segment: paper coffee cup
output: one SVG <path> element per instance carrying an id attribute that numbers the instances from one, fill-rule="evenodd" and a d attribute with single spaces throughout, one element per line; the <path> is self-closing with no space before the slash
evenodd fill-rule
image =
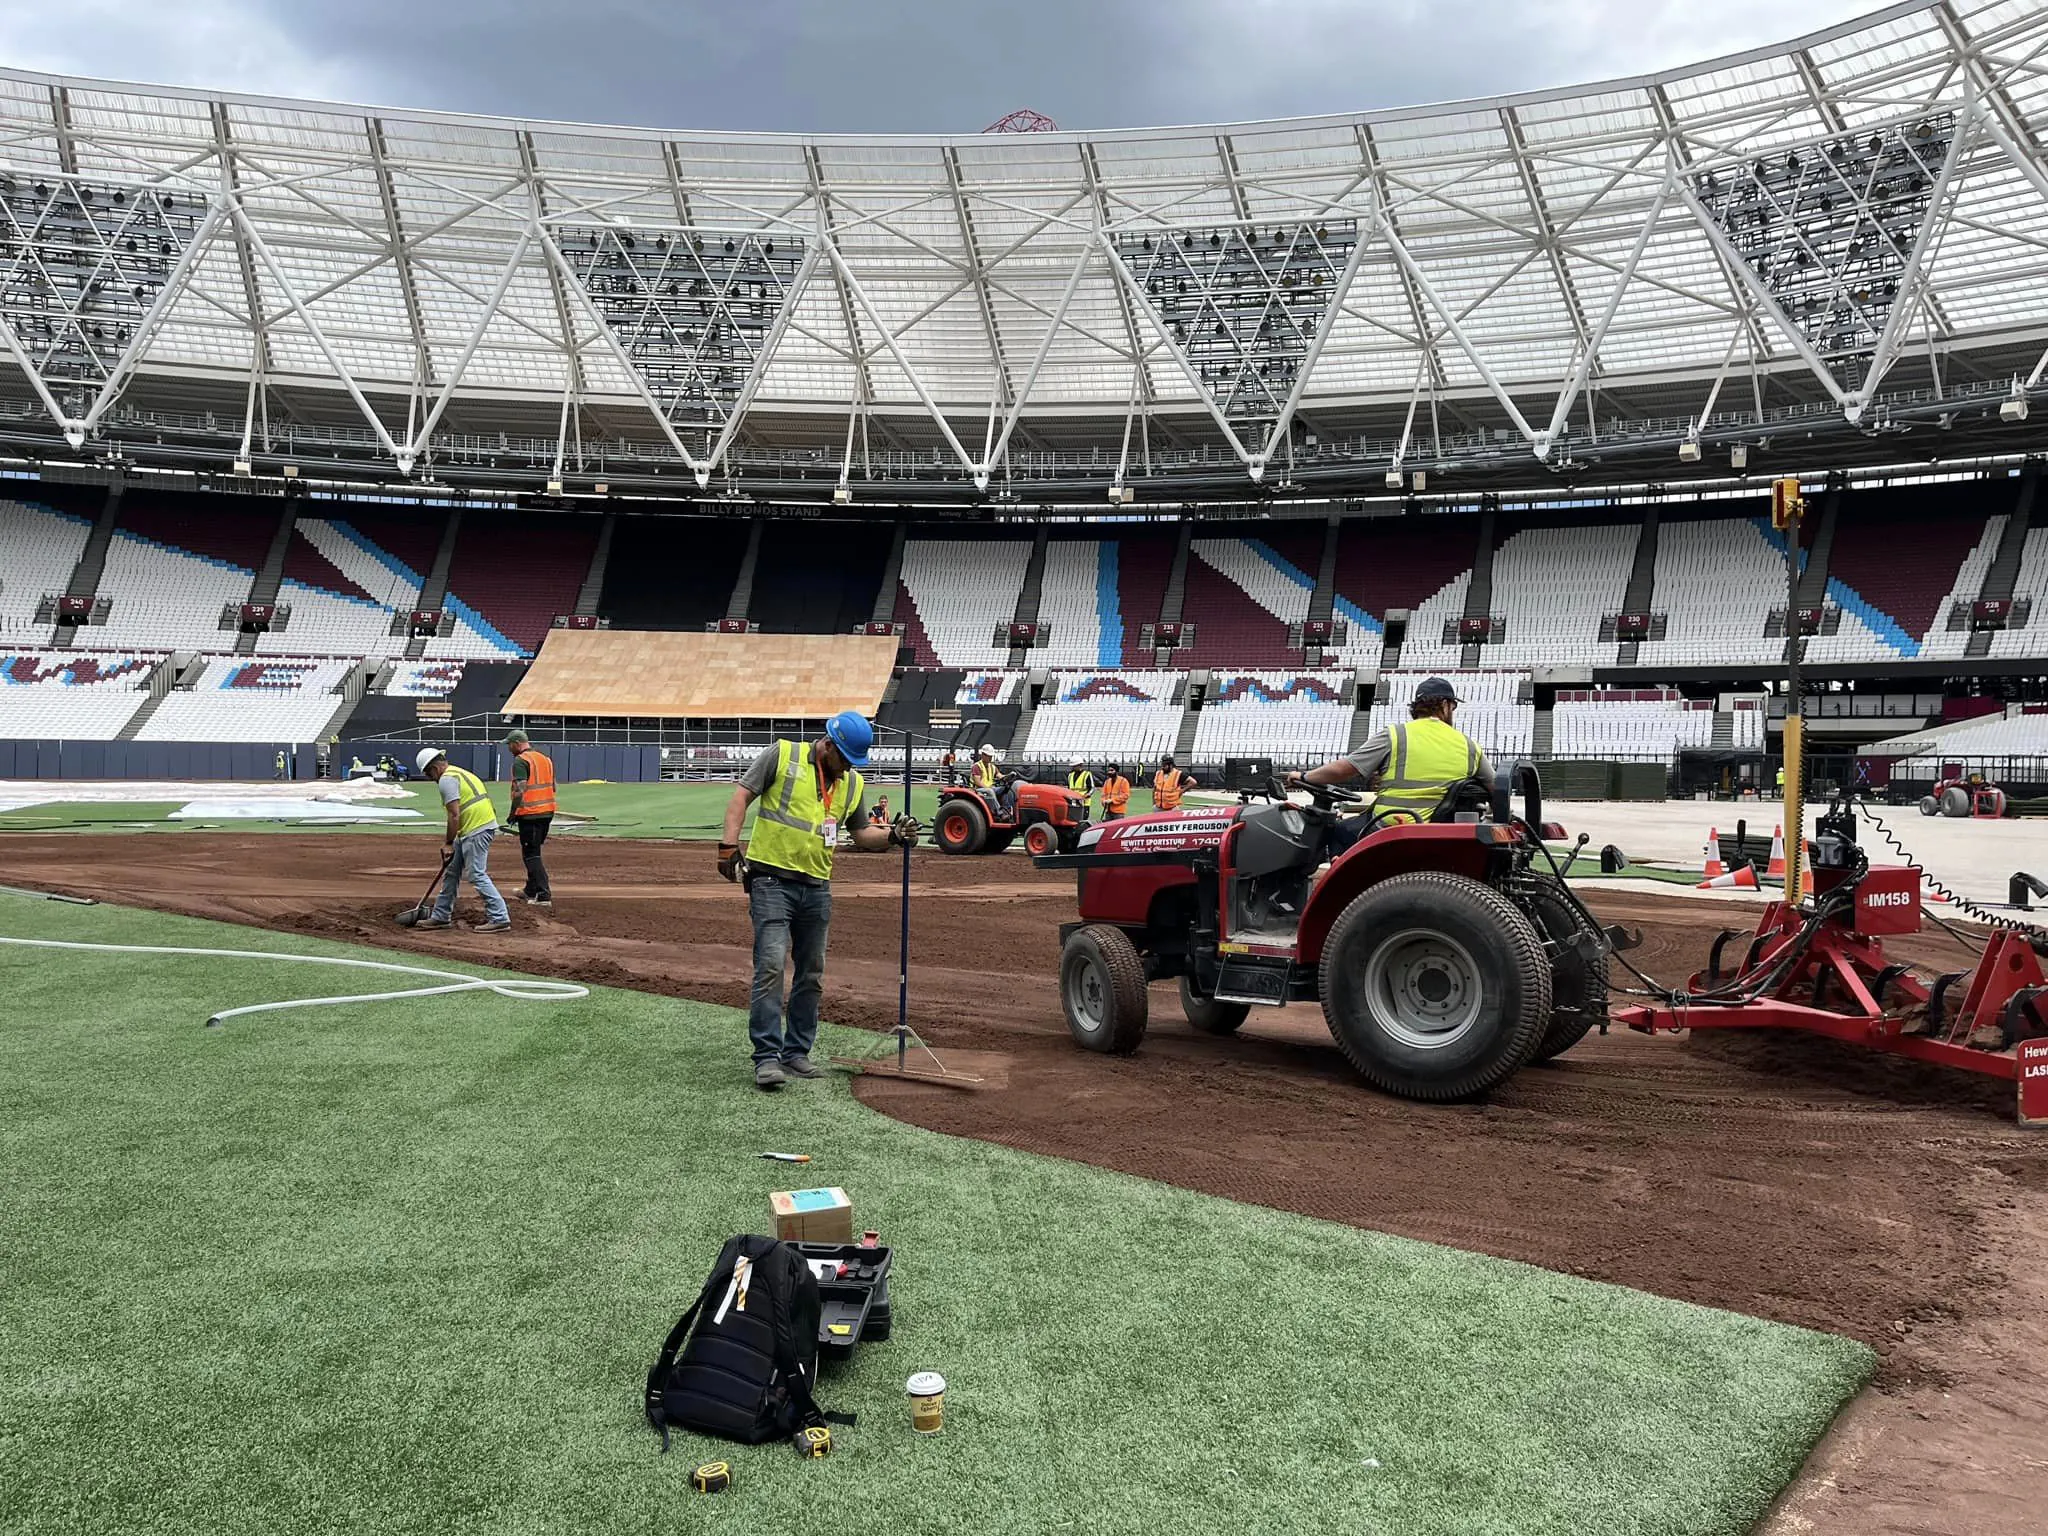
<path id="1" fill-rule="evenodd" d="M 906 1389 L 910 1403 L 913 1427 L 916 1432 L 923 1434 L 937 1433 L 942 1429 L 946 1381 L 940 1373 L 927 1371 L 914 1374 L 907 1380 Z"/>

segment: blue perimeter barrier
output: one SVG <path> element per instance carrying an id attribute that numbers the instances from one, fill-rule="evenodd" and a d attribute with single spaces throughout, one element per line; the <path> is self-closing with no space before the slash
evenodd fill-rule
<path id="1" fill-rule="evenodd" d="M 0 779 L 33 780 L 130 780 L 271 781 L 276 779 L 276 753 L 286 752 L 288 778 L 307 781 L 317 778 L 317 753 L 313 745 L 286 743 L 226 743 L 134 741 L 0 740 Z"/>

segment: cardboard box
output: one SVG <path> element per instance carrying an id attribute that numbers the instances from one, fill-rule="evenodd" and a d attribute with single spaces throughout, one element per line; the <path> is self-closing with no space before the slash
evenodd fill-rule
<path id="1" fill-rule="evenodd" d="M 851 1243 L 854 1239 L 851 1200 L 842 1188 L 831 1188 L 772 1193 L 770 1197 L 777 1237 L 785 1241 L 819 1243 Z"/>

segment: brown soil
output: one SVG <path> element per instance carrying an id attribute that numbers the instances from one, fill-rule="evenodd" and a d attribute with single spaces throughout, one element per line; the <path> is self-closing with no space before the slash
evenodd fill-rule
<path id="1" fill-rule="evenodd" d="M 1072 884 L 1014 858 L 959 860 L 919 856 L 913 880 L 912 1022 L 936 1047 L 990 1082 L 976 1093 L 870 1078 L 859 1085 L 864 1102 L 918 1124 L 1252 1201 L 1856 1337 L 1885 1357 L 1876 1389 L 1850 1408 L 1764 1529 L 1770 1533 L 2037 1532 L 2048 1490 L 2048 1140 L 2014 1126 L 2010 1085 L 1794 1036 L 1589 1039 L 1553 1066 L 1526 1071 L 1479 1104 L 1429 1107 L 1383 1097 L 1358 1082 L 1310 1007 L 1257 1015 L 1237 1039 L 1211 1039 L 1185 1025 L 1171 987 L 1154 988 L 1152 1031 L 1131 1059 L 1087 1055 L 1069 1042 L 1054 989 L 1059 923 L 1072 918 Z M 742 898 L 715 878 L 709 846 L 559 839 L 548 849 L 559 907 L 544 917 L 516 905 L 513 934 L 407 933 L 389 919 L 417 896 L 431 866 L 408 860 L 409 844 L 349 835 L 217 835 L 158 840 L 17 835 L 0 842 L 0 882 L 514 966 L 527 971 L 744 1006 L 750 936 Z M 899 867 L 892 859 L 848 857 L 837 880 L 827 1017 L 871 1028 L 895 1021 Z M 1638 965 L 1672 982 L 1699 966 L 1717 929 L 1751 920 L 1745 908 L 1634 895 L 1595 897 L 1602 916 L 1646 927 Z M 1968 957 L 1943 934 L 1894 945 L 1894 956 L 1960 969 Z"/>

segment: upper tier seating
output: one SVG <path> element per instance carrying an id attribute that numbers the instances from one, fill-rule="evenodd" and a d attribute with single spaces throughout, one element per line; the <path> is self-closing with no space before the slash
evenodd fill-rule
<path id="1" fill-rule="evenodd" d="M 1184 707 L 1185 672 L 1145 670 L 1122 672 L 1057 671 L 1050 678 L 1032 720 L 1025 752 L 1035 762 L 1059 762 L 1078 757 L 1092 762 L 1109 758 L 1150 760 L 1174 748 Z"/>
<path id="2" fill-rule="evenodd" d="M 1020 688 L 1028 674 L 1022 671 L 1008 670 L 982 670 L 964 673 L 957 687 L 954 702 L 963 709 L 983 705 L 1005 705 L 1015 703 Z"/>
<path id="3" fill-rule="evenodd" d="M 1952 659 L 1964 656 L 1971 636 L 1967 623 L 1968 614 L 1982 589 L 1984 580 L 1996 556 L 2008 522 L 2008 515 L 2000 513 L 1987 518 L 1981 535 L 1962 561 L 1952 580 L 1949 593 L 1942 602 L 1922 644 L 1921 659 Z M 1949 629 L 1947 615 L 1955 605 L 1960 605 L 1965 621 L 1962 627 Z"/>
<path id="4" fill-rule="evenodd" d="M 2032 606 L 2026 626 L 1997 631 L 1993 635 L 1989 654 L 1994 658 L 2011 658 L 2048 653 L 2048 527 L 2037 524 L 2028 528 L 2013 592 L 2015 602 L 2025 600 Z"/>
<path id="5" fill-rule="evenodd" d="M 195 688 L 170 691 L 138 733 L 136 740 L 291 743 L 317 741 L 343 703 L 335 691 L 357 663 L 347 658 L 262 658 L 209 656 Z"/>
<path id="6" fill-rule="evenodd" d="M 1047 542 L 1038 620 L 1049 628 L 1049 643 L 1030 652 L 1033 664 L 1049 666 L 1121 666 L 1125 655 L 1127 623 L 1121 609 L 1118 542 L 1055 538 Z"/>
<path id="7" fill-rule="evenodd" d="M 434 658 L 472 657 L 482 659 L 529 656 L 537 651 L 557 614 L 571 613 L 595 552 L 599 524 L 596 518 L 496 511 L 466 515 L 458 533 L 450 565 L 445 610 L 455 617 L 455 631 L 429 640 L 424 654 Z"/>
<path id="8" fill-rule="evenodd" d="M 52 624 L 34 620 L 42 596 L 63 593 L 90 536 L 92 524 L 84 518 L 13 500 L 0 499 L 0 644 L 45 643 L 51 636 Z"/>
<path id="9" fill-rule="evenodd" d="M 1708 748 L 1712 743 L 1715 715 L 1711 701 L 1687 701 L 1674 690 L 1561 691 L 1552 714 L 1552 755 L 1559 758 L 1674 761 L 1680 750 Z M 1763 718 L 1760 712 L 1749 711 L 1760 734 Z"/>
<path id="10" fill-rule="evenodd" d="M 110 601 L 106 625 L 81 628 L 80 639 L 96 647 L 146 647 L 195 650 L 224 649 L 233 645 L 236 630 L 221 627 L 223 610 L 247 602 L 255 577 L 255 570 L 156 542 L 117 527 L 110 545 L 98 593 Z"/>
<path id="11" fill-rule="evenodd" d="M 1838 514 L 1830 561 L 1827 601 L 1841 608 L 1845 618 L 1839 634 L 1812 637 L 1804 653 L 1809 662 L 1878 662 L 1922 657 L 1932 636 L 1946 631 L 1946 617 L 1957 580 L 1985 532 L 1985 489 L 2000 490 L 1997 483 L 1984 488 L 1942 484 L 1860 490 L 1844 494 Z M 1983 578 L 1980 569 L 1963 602 L 1973 601 Z"/>
<path id="12" fill-rule="evenodd" d="M 1219 672 L 1212 676 L 1203 707 L 1198 714 L 1192 757 L 1207 764 L 1232 756 L 1270 756 L 1286 764 L 1317 763 L 1344 754 L 1352 719 L 1352 674 L 1346 670 L 1307 672 Z"/>
<path id="13" fill-rule="evenodd" d="M 1303 652 L 1291 642 L 1291 628 L 1306 620 L 1321 552 L 1321 526 L 1264 529 L 1255 537 L 1196 537 L 1191 541 L 1183 619 L 1196 625 L 1194 643 L 1176 653 L 1175 661 L 1187 666 L 1284 667 L 1301 664 Z"/>
<path id="14" fill-rule="evenodd" d="M 773 521 L 766 526 L 759 550 L 748 615 L 766 633 L 847 634 L 871 620 L 895 531 L 890 523 L 817 522 L 794 524 Z"/>
<path id="15" fill-rule="evenodd" d="M 1639 653 L 1642 664 L 1764 664 L 1782 659 L 1785 642 L 1765 636 L 1768 614 L 1785 602 L 1785 556 L 1767 516 L 1662 522 L 1655 567 L 1654 611 L 1667 615 L 1666 639 L 1643 642 Z"/>
<path id="16" fill-rule="evenodd" d="M 1350 665 L 1371 668 L 1381 665 L 1385 615 L 1398 610 L 1411 613 L 1407 631 L 1411 643 L 1422 635 L 1427 622 L 1413 616 L 1427 603 L 1433 613 L 1461 614 L 1478 532 L 1478 519 L 1468 515 L 1433 514 L 1426 516 L 1355 519 L 1343 524 L 1337 549 L 1335 618 L 1348 622 L 1350 635 L 1335 657 Z M 1444 657 L 1440 644 L 1427 654 L 1436 665 L 1456 665 L 1456 651 Z M 1403 666 L 1415 664 L 1414 655 L 1404 650 Z"/>
<path id="17" fill-rule="evenodd" d="M 1029 539 L 912 539 L 906 542 L 895 618 L 906 625 L 917 665 L 999 669 L 1008 661 L 1009 647 L 993 637 L 1013 619 L 1034 546 Z"/>
<path id="18" fill-rule="evenodd" d="M 1498 547 L 1493 563 L 1491 612 L 1505 620 L 1505 638 L 1483 648 L 1486 661 L 1500 665 L 1594 666 L 1614 664 L 1614 642 L 1600 643 L 1601 619 L 1621 611 L 1641 531 L 1640 524 L 1595 526 L 1528 529 L 1513 535 Z M 1419 661 L 1419 654 L 1404 650 L 1404 665 Z"/>
<path id="19" fill-rule="evenodd" d="M 394 635 L 394 618 L 417 607 L 419 574 L 372 540 L 359 526 L 345 519 L 300 516 L 287 551 L 278 602 L 291 610 L 287 627 L 259 635 L 257 651 L 265 655 L 312 650 L 376 657 L 401 655 L 407 643 L 403 627 Z"/>
<path id="20" fill-rule="evenodd" d="M 148 681 L 163 658 L 155 655 L 69 651 L 20 651 L 0 655 L 0 739 L 113 740 L 146 701 Z"/>
<path id="21" fill-rule="evenodd" d="M 598 611 L 618 628 L 636 630 L 700 630 L 725 616 L 749 539 L 749 525 L 744 519 L 622 514 L 616 521 Z"/>

